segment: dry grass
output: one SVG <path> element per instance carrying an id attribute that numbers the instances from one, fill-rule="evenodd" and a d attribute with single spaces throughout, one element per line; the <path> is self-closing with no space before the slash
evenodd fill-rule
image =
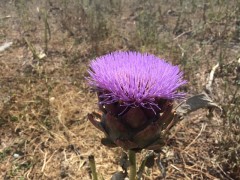
<path id="1" fill-rule="evenodd" d="M 240 179 L 239 159 L 240 151 L 239 145 L 240 113 L 239 85 L 240 81 L 239 43 L 240 32 L 239 17 L 240 1 L 234 0 L 229 2 L 222 0 L 205 1 L 175 0 L 170 2 L 164 0 L 138 1 L 134 0 L 108 1 L 67 0 L 55 1 L 32 1 L 21 0 L 17 1 L 0 1 L 0 45 L 7 41 L 12 41 L 13 45 L 0 54 L 0 179 L 91 179 L 87 158 L 92 153 L 95 157 L 98 173 L 108 180 L 114 172 L 121 169 L 117 163 L 122 149 L 107 149 L 100 144 L 100 139 L 103 135 L 89 123 L 86 116 L 93 111 L 97 111 L 96 96 L 89 89 L 84 78 L 87 74 L 87 67 L 89 60 L 97 56 L 116 50 L 135 50 L 153 53 L 181 66 L 190 84 L 183 90 L 191 94 L 201 92 L 204 87 L 211 68 L 219 61 L 220 67 L 216 72 L 213 87 L 213 99 L 223 107 L 223 114 L 210 119 L 206 117 L 207 113 L 203 110 L 193 113 L 178 125 L 174 130 L 162 155 L 162 159 L 167 169 L 167 179 Z M 144 180 L 161 179 L 161 172 L 155 165 L 152 170 L 148 168 L 144 174 Z M 46 57 L 42 59 L 35 56 L 26 39 L 33 47 L 37 53 L 45 53 Z"/>

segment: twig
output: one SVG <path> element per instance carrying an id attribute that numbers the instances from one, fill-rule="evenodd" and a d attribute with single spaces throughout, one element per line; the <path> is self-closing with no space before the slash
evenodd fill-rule
<path id="1" fill-rule="evenodd" d="M 213 179 L 213 180 L 217 178 L 208 173 L 204 172 L 201 170 L 193 168 L 187 165 L 186 164 L 185 168 L 193 171 L 201 173 L 208 177 L 209 179 Z"/>
<path id="2" fill-rule="evenodd" d="M 171 165 L 172 167 L 178 171 L 184 174 L 184 175 L 187 179 L 191 180 L 191 178 L 190 178 L 180 169 L 172 164 Z"/>
<path id="3" fill-rule="evenodd" d="M 206 92 L 209 94 L 213 93 L 212 92 L 212 84 L 214 77 L 215 72 L 218 67 L 219 67 L 219 63 L 217 63 L 212 69 L 209 75 L 209 77 L 207 81 L 206 87 L 204 88 L 206 88 Z"/>
<path id="4" fill-rule="evenodd" d="M 48 43 L 51 38 L 51 32 L 50 27 L 48 21 L 48 12 L 45 8 L 42 12 L 43 16 L 44 23 L 45 27 L 44 32 L 44 37 L 45 47 L 44 52 L 47 53 L 48 49 Z M 46 3 L 47 4 L 47 0 Z M 45 6 L 47 7 L 47 5 Z"/>
<path id="5" fill-rule="evenodd" d="M 33 55 L 34 59 L 35 58 L 41 59 L 40 58 L 37 53 L 35 48 L 34 47 L 28 40 L 25 36 L 24 39 L 28 46 Z"/>
<path id="6" fill-rule="evenodd" d="M 8 15 L 4 17 L 0 17 L 0 20 L 9 19 L 7 18 L 12 18 L 12 16 L 10 15 Z"/>
<path id="7" fill-rule="evenodd" d="M 233 180 L 235 179 L 232 178 L 227 174 L 226 173 L 221 167 L 218 163 L 217 166 L 220 170 L 228 179 Z"/>
<path id="8" fill-rule="evenodd" d="M 175 37 L 173 40 L 175 40 L 188 33 L 192 32 L 192 30 L 188 30 L 190 31 L 186 31 Z"/>
<path id="9" fill-rule="evenodd" d="M 181 52 L 181 56 L 184 57 L 186 50 L 182 48 L 182 47 L 179 43 L 178 46 L 180 48 Z"/>
<path id="10" fill-rule="evenodd" d="M 163 165 L 161 161 L 161 156 L 160 158 L 161 154 L 159 152 L 158 154 L 157 161 L 156 162 L 158 167 L 162 174 L 163 179 L 165 180 L 166 178 L 166 169 L 164 165 Z"/>
<path id="11" fill-rule="evenodd" d="M 44 155 L 44 161 L 41 171 L 42 173 L 44 170 L 46 165 L 47 153 L 47 151 Z"/>
<path id="12" fill-rule="evenodd" d="M 98 180 L 96 169 L 95 159 L 93 155 L 91 155 L 87 158 L 89 159 L 89 164 L 91 169 L 92 177 L 93 180 Z"/>
<path id="13" fill-rule="evenodd" d="M 46 164 L 48 164 L 54 155 L 57 151 L 58 150 L 54 151 L 52 155 L 50 156 L 48 160 L 47 159 L 47 152 L 45 153 L 44 158 L 44 163 L 41 170 L 43 172 L 46 166 Z"/>
<path id="14" fill-rule="evenodd" d="M 200 136 L 203 130 L 205 130 L 206 126 L 206 124 L 202 124 L 202 125 L 201 129 L 199 133 L 195 138 L 184 150 L 184 151 L 190 147 L 191 145 L 195 143 L 195 142 Z"/>

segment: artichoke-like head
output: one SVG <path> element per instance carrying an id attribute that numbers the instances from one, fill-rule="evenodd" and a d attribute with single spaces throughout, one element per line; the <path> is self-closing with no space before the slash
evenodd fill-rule
<path id="1" fill-rule="evenodd" d="M 99 119 L 101 120 L 95 119 L 94 114 L 89 114 L 89 119 L 92 124 L 100 130 L 104 132 L 106 137 L 101 140 L 103 144 L 110 147 L 115 147 L 119 146 L 125 149 L 138 150 L 144 149 L 157 150 L 163 145 L 162 131 L 166 128 L 174 117 L 173 104 L 173 99 L 182 98 L 185 94 L 177 92 L 177 89 L 187 82 L 183 78 L 183 74 L 176 65 L 174 66 L 155 56 L 150 54 L 134 52 L 128 52 L 115 52 L 102 56 L 91 61 L 88 81 L 93 90 L 97 92 L 99 101 L 99 109 L 103 112 Z"/>

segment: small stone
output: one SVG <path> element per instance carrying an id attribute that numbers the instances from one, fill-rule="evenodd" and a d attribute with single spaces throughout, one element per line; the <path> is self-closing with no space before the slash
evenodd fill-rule
<path id="1" fill-rule="evenodd" d="M 14 153 L 13 157 L 15 158 L 19 158 L 21 156 L 19 154 L 15 153 Z"/>

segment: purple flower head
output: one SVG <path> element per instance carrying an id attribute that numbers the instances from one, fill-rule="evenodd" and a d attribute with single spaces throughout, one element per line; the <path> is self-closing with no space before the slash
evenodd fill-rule
<path id="1" fill-rule="evenodd" d="M 152 109 L 153 106 L 160 108 L 156 102 L 156 100 L 163 99 L 171 100 L 181 98 L 185 95 L 176 91 L 177 89 L 186 82 L 183 78 L 183 74 L 176 65 L 174 66 L 151 54 L 127 51 L 129 52 L 114 52 L 97 58 L 91 62 L 90 66 L 88 82 L 99 94 L 100 102 L 102 104 L 109 104 L 120 101 L 123 106 L 132 106 L 148 108 Z"/>

